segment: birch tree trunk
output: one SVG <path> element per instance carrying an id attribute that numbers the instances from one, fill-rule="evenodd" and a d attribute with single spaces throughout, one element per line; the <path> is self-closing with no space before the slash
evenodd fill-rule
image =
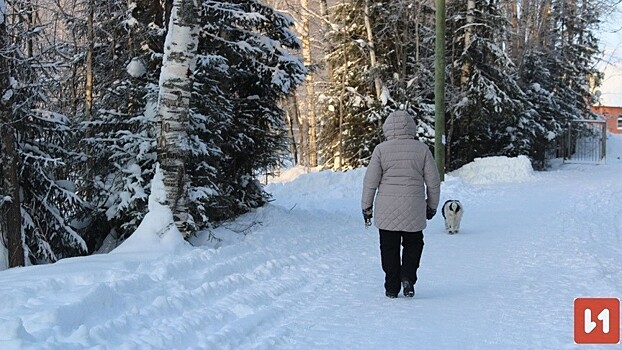
<path id="1" fill-rule="evenodd" d="M 364 13 L 364 19 L 367 35 L 370 58 L 371 69 L 375 68 L 377 65 L 376 53 L 375 50 L 374 37 L 371 24 L 370 0 L 365 0 Z M 376 75 L 374 82 L 377 97 L 380 101 L 382 94 L 382 82 L 380 78 Z"/>
<path id="2" fill-rule="evenodd" d="M 198 5 L 195 0 L 175 0 L 172 6 L 167 35 L 165 40 L 163 62 L 160 75 L 158 106 L 157 111 L 157 150 L 158 158 L 163 174 L 166 193 L 165 204 L 172 210 L 175 223 L 182 234 L 187 237 L 193 226 L 187 210 L 188 194 L 188 180 L 186 175 L 187 133 L 189 122 L 189 110 L 198 43 Z"/>
<path id="3" fill-rule="evenodd" d="M 345 96 L 347 79 L 349 60 L 348 54 L 347 50 L 344 50 L 344 59 L 343 72 L 341 82 L 341 88 L 339 96 L 339 108 L 338 110 L 339 116 L 338 133 L 339 131 L 338 140 L 338 155 L 335 156 L 335 162 L 334 167 L 338 170 L 342 170 L 343 168 L 344 161 L 343 157 L 344 153 L 344 144 L 343 140 L 344 126 L 344 117 L 345 111 L 344 100 Z"/>
<path id="4" fill-rule="evenodd" d="M 310 72 L 306 78 L 306 99 L 309 133 L 308 141 L 309 145 L 308 153 L 309 159 L 309 165 L 313 167 L 317 166 L 317 125 L 315 107 L 315 96 L 313 72 Z M 310 33 L 310 23 L 309 19 L 310 15 L 308 5 L 308 0 L 299 0 L 302 8 L 302 52 L 305 66 L 310 67 L 312 66 L 312 59 Z"/>
<path id="5" fill-rule="evenodd" d="M 88 2 L 87 33 L 88 46 L 86 56 L 86 79 L 85 90 L 86 120 L 91 122 L 92 118 L 93 96 L 93 63 L 94 41 L 94 11 L 92 2 Z M 91 130 L 86 135 L 91 136 Z"/>
<path id="6" fill-rule="evenodd" d="M 290 97 L 290 101 L 294 115 L 298 125 L 299 143 L 299 159 L 298 164 L 305 166 L 309 166 L 308 157 L 308 124 L 306 118 L 302 118 L 296 92 Z"/>
<path id="7" fill-rule="evenodd" d="M 0 145 L 0 163 L 1 167 L 0 188 L 0 235 L 8 251 L 8 267 L 25 266 L 25 261 L 21 225 L 21 216 L 19 192 L 18 165 L 18 155 L 16 146 L 15 129 L 12 123 L 8 98 L 4 99 L 5 93 L 10 89 L 9 80 L 9 64 L 6 57 L 0 55 L 0 94 L 2 98 L 0 102 L 0 135 L 2 135 L 2 141 Z M 6 29 L 5 14 L 6 4 L 4 0 L 0 0 L 0 48 L 8 48 L 8 34 Z"/>
<path id="8" fill-rule="evenodd" d="M 533 11 L 534 6 L 531 0 L 523 0 L 521 3 L 520 15 L 518 19 L 516 28 L 517 36 L 515 39 L 515 46 L 513 54 L 518 67 L 519 71 L 522 71 L 523 63 L 526 50 L 527 36 L 528 32 L 528 28 L 532 22 L 531 19 Z M 518 17 L 518 9 L 516 9 L 517 15 Z"/>
<path id="9" fill-rule="evenodd" d="M 333 50 L 330 40 L 327 40 L 327 35 L 330 31 L 330 18 L 328 10 L 328 5 L 326 0 L 320 0 L 320 8 L 321 16 L 323 24 L 322 27 L 322 40 L 324 47 L 324 53 L 327 57 Z M 331 80 L 333 75 L 333 69 L 332 62 L 327 62 L 327 75 L 329 80 Z"/>

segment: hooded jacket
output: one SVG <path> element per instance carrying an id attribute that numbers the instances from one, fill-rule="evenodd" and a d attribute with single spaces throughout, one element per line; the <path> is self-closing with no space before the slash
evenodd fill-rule
<path id="1" fill-rule="evenodd" d="M 364 178 L 361 206 L 363 210 L 373 206 L 374 210 L 375 226 L 384 230 L 412 232 L 421 231 L 426 228 L 426 206 L 436 210 L 439 203 L 440 191 L 440 177 L 433 157 L 428 147 L 423 143 L 414 139 L 416 135 L 416 127 L 412 117 L 406 111 L 397 111 L 390 114 L 384 123 L 383 130 L 386 140 L 378 145 L 374 150 Z"/>

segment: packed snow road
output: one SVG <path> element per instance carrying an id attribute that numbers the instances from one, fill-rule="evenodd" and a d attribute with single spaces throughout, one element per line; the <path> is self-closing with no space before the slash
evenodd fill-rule
<path id="1" fill-rule="evenodd" d="M 342 173 L 324 172 L 293 176 L 286 174 L 266 187 L 274 196 L 273 202 L 215 231 L 223 240 L 216 248 L 212 242 L 195 248 L 180 243 L 173 247 L 134 241 L 135 248 L 116 253 L 64 260 L 54 265 L 28 267 L 0 272 L 0 349 L 553 349 L 590 348 L 573 343 L 573 300 L 577 297 L 622 297 L 622 217 L 619 212 L 622 195 L 622 161 L 616 158 L 622 150 L 619 137 L 609 149 L 612 154 L 606 165 L 566 165 L 555 171 L 535 173 L 508 164 L 500 174 L 479 185 L 466 181 L 468 175 L 448 176 L 442 187 L 442 199 L 459 198 L 466 208 L 460 234 L 446 235 L 440 214 L 430 221 L 425 233 L 425 246 L 414 299 L 386 299 L 380 262 L 377 230 L 364 228 L 359 206 L 363 169 Z"/>

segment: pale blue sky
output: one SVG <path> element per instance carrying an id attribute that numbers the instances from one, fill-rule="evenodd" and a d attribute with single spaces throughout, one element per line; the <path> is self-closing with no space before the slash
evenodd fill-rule
<path id="1" fill-rule="evenodd" d="M 599 68 L 605 73 L 605 78 L 602 85 L 599 89 L 601 92 L 601 104 L 608 106 L 622 106 L 622 16 L 619 4 L 618 7 L 601 25 L 600 39 L 601 41 L 600 48 L 604 50 L 603 61 L 599 64 Z"/>

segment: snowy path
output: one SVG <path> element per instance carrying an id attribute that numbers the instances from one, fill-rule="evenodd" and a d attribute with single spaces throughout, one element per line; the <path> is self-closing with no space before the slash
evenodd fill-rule
<path id="1" fill-rule="evenodd" d="M 622 217 L 619 212 L 622 189 L 622 161 L 603 166 L 567 166 L 563 170 L 537 174 L 525 183 L 470 185 L 452 177 L 443 184 L 443 199 L 460 198 L 466 209 L 461 233 L 452 237 L 444 233 L 441 215 L 434 218 L 425 232 L 425 248 L 414 299 L 384 297 L 383 274 L 380 267 L 377 231 L 363 229 L 359 206 L 361 170 L 336 175 L 329 172 L 305 175 L 290 183 L 269 185 L 276 201 L 231 224 L 247 232 L 245 238 L 216 249 L 180 247 L 174 254 L 159 251 L 148 254 L 112 254 L 65 260 L 55 264 L 0 272 L 0 349 L 527 349 L 555 349 L 590 348 L 572 343 L 572 299 L 582 296 L 622 296 Z"/>
<path id="2" fill-rule="evenodd" d="M 343 253 L 359 262 L 347 264 L 354 270 L 355 280 L 345 279 L 359 290 L 353 298 L 330 294 L 326 298 L 328 307 L 338 310 L 325 314 L 325 320 L 297 321 L 306 332 L 300 344 L 311 345 L 317 339 L 326 339 L 325 348 L 383 348 L 395 344 L 407 349 L 412 343 L 427 349 L 485 348 L 496 349 L 518 348 L 559 349 L 572 347 L 572 303 L 576 296 L 621 296 L 622 270 L 619 263 L 622 253 L 621 239 L 622 225 L 615 203 L 622 195 L 621 169 L 608 169 L 598 176 L 585 175 L 585 170 L 598 172 L 598 168 L 569 166 L 577 170 L 538 174 L 535 180 L 520 184 L 481 186 L 470 186 L 458 181 L 447 181 L 443 189 L 444 198 L 460 198 L 466 207 L 463 229 L 459 235 L 449 236 L 442 233 L 442 220 L 437 216 L 426 231 L 426 241 L 416 300 L 383 300 L 375 233 L 362 232 L 353 236 L 351 251 Z M 311 327 L 315 322 L 328 326 L 318 329 Z M 567 185 L 562 184 L 560 177 L 567 177 Z M 356 259 L 360 251 L 368 253 Z"/>

